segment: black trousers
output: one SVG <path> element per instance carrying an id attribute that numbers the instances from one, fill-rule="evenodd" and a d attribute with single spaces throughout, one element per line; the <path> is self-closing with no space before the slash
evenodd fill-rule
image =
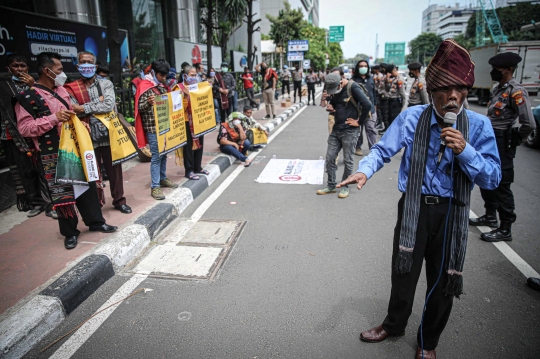
<path id="1" fill-rule="evenodd" d="M 191 172 L 200 173 L 202 170 L 202 162 L 203 152 L 204 136 L 199 137 L 201 148 L 197 150 L 192 150 L 193 143 L 193 139 L 191 133 L 188 127 L 187 134 L 187 144 L 183 147 L 183 151 L 185 172 L 186 176 Z M 187 122 L 185 126 L 188 126 Z"/>
<path id="2" fill-rule="evenodd" d="M 399 98 L 389 98 L 388 101 L 388 122 L 390 125 L 399 114 L 400 114 L 402 106 L 401 101 Z"/>
<path id="3" fill-rule="evenodd" d="M 388 116 L 388 98 L 383 96 L 379 95 L 378 110 L 379 111 L 378 116 L 384 125 L 385 129 L 388 128 L 389 124 Z"/>
<path id="4" fill-rule="evenodd" d="M 290 80 L 282 80 L 282 96 L 286 95 L 285 94 L 285 90 L 290 97 Z"/>
<path id="5" fill-rule="evenodd" d="M 401 334 L 405 329 L 412 311 L 413 304 L 417 283 L 421 272 L 424 259 L 426 263 L 426 273 L 427 285 L 426 296 L 434 285 L 441 269 L 445 223 L 449 204 L 433 205 L 421 203 L 416 239 L 413 254 L 413 264 L 411 272 L 406 274 L 398 274 L 395 270 L 394 265 L 396 261 L 399 249 L 399 241 L 405 194 L 398 203 L 398 220 L 394 232 L 391 281 L 392 285 L 391 294 L 388 309 L 388 313 L 383 323 L 384 330 L 393 335 Z M 423 326 L 424 350 L 433 350 L 437 347 L 439 339 L 448 321 L 453 306 L 453 296 L 444 296 L 443 291 L 447 281 L 443 262 L 443 273 L 441 279 L 430 296 L 426 309 Z M 417 335 L 418 346 L 421 344 L 419 327 Z M 421 313 L 417 314 L 421 317 Z"/>
<path id="6" fill-rule="evenodd" d="M 253 87 L 251 88 L 245 89 L 246 94 L 246 98 L 247 97 L 251 107 L 254 108 L 258 107 L 258 104 L 255 99 L 254 89 Z"/>
<path id="7" fill-rule="evenodd" d="M 298 90 L 299 101 L 301 101 L 302 93 L 302 82 L 300 81 L 293 81 L 293 88 L 294 100 L 296 103 L 296 96 Z"/>
<path id="8" fill-rule="evenodd" d="M 515 205 L 513 193 L 511 189 L 511 184 L 513 181 L 513 168 L 511 169 L 503 169 L 502 172 L 503 173 L 502 180 L 498 187 L 494 190 L 480 189 L 481 195 L 485 203 L 484 204 L 486 211 L 491 213 L 498 212 L 500 221 L 514 223 L 517 217 L 514 211 L 515 209 Z M 510 178 L 511 182 L 507 182 Z"/>
<path id="9" fill-rule="evenodd" d="M 313 105 L 315 102 L 315 83 L 309 83 L 307 84 L 308 96 L 308 105 L 311 99 L 313 100 Z"/>
<path id="10" fill-rule="evenodd" d="M 76 199 L 76 205 L 85 225 L 88 226 L 97 225 L 101 225 L 105 223 L 105 219 L 103 218 L 98 198 L 96 183 L 91 181 L 89 184 L 89 189 Z M 78 221 L 78 217 L 76 216 L 71 218 L 59 218 L 58 222 L 61 234 L 66 237 L 73 236 L 78 236 L 81 232 L 77 229 Z"/>
<path id="11" fill-rule="evenodd" d="M 126 200 L 124 196 L 123 180 L 122 165 L 118 164 L 113 166 L 112 163 L 112 157 L 111 150 L 110 146 L 102 146 L 94 148 L 94 150 L 98 163 L 103 163 L 103 164 L 108 175 L 109 182 L 111 195 L 113 199 L 112 206 L 117 207 L 126 204 Z"/>

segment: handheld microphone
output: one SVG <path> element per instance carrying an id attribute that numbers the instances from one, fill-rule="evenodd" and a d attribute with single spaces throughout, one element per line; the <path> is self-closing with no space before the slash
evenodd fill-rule
<path id="1" fill-rule="evenodd" d="M 457 115 L 456 114 L 451 112 L 447 112 L 444 117 L 443 119 L 444 125 L 443 123 L 443 128 L 452 127 L 455 123 L 457 119 Z M 442 138 L 441 141 L 439 153 L 438 152 L 437 164 L 440 164 L 441 160 L 446 148 L 446 143 L 444 138 Z"/>

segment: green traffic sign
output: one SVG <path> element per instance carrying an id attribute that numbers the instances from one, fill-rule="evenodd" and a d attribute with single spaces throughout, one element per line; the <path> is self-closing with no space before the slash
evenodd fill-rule
<path id="1" fill-rule="evenodd" d="M 329 31 L 329 42 L 340 42 L 344 41 L 344 26 L 330 26 Z"/>

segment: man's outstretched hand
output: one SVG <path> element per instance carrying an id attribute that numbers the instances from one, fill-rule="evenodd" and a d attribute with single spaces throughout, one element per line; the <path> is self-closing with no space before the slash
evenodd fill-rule
<path id="1" fill-rule="evenodd" d="M 360 172 L 358 172 L 351 175 L 345 180 L 340 183 L 335 187 L 340 188 L 343 186 L 351 184 L 357 184 L 358 191 L 359 190 L 361 190 L 363 186 L 367 181 L 367 178 L 365 174 Z"/>

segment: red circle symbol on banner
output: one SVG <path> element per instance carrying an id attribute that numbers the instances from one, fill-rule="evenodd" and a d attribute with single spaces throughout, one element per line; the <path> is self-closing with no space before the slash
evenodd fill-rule
<path id="1" fill-rule="evenodd" d="M 85 156 L 87 160 L 92 160 L 93 159 L 93 155 L 91 153 L 87 153 L 89 154 L 85 154 L 87 155 Z"/>
<path id="2" fill-rule="evenodd" d="M 279 177 L 279 179 L 282 181 L 289 182 L 293 182 L 301 180 L 301 177 L 297 175 L 284 175 Z"/>

